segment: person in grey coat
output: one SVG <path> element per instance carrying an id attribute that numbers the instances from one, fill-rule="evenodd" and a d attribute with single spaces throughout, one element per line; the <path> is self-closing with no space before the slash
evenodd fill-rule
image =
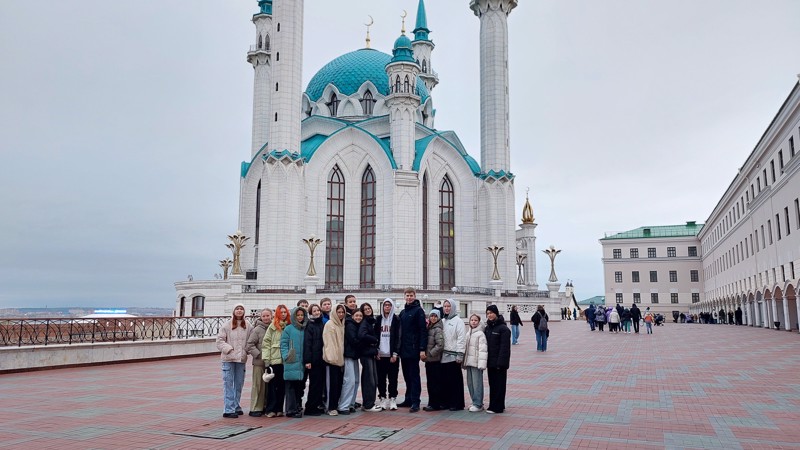
<path id="1" fill-rule="evenodd" d="M 265 369 L 265 365 L 262 355 L 262 341 L 267 329 L 273 318 L 272 312 L 268 307 L 261 311 L 260 316 L 256 321 L 250 332 L 246 346 L 246 352 L 252 356 L 252 381 L 250 410 L 249 415 L 255 417 L 260 417 L 264 414 L 264 410 L 266 402 L 266 384 L 263 380 L 263 376 Z"/>

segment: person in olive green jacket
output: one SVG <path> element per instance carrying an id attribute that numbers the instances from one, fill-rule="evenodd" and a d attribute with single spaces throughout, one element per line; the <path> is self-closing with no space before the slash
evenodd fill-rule
<path id="1" fill-rule="evenodd" d="M 281 356 L 280 345 L 280 338 L 286 326 L 291 324 L 290 314 L 288 308 L 284 305 L 279 305 L 275 311 L 273 321 L 269 326 L 264 336 L 262 343 L 262 357 L 266 367 L 270 367 L 274 375 L 274 377 L 268 385 L 267 405 L 265 409 L 267 417 L 283 416 L 284 401 L 285 397 L 285 384 L 283 374 L 283 360 Z"/>

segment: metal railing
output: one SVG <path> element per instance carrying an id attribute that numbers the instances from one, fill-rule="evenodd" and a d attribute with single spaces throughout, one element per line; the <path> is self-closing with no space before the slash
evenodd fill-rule
<path id="1" fill-rule="evenodd" d="M 373 286 L 351 285 L 326 285 L 318 286 L 316 293 L 346 293 L 357 292 L 368 293 L 373 292 L 402 293 L 409 285 L 377 284 Z M 450 289 L 433 286 L 411 285 L 419 293 L 484 295 L 490 296 L 495 294 L 492 288 L 468 286 L 458 286 Z M 246 294 L 255 293 L 263 293 L 267 294 L 278 293 L 305 293 L 306 286 L 276 285 L 264 285 L 244 284 L 241 292 Z M 550 294 L 549 291 L 518 291 L 502 290 L 501 297 L 525 297 L 548 298 Z"/>
<path id="2" fill-rule="evenodd" d="M 209 317 L 158 317 L 104 318 L 74 318 L 0 319 L 0 347 L 21 346 L 55 345 L 93 343 L 131 342 L 215 337 L 218 333 L 220 326 L 231 318 L 227 316 L 211 316 Z M 256 318 L 248 317 L 251 322 Z"/>

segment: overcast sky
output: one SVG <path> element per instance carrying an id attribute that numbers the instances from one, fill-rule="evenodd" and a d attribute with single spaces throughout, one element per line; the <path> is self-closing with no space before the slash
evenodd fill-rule
<path id="1" fill-rule="evenodd" d="M 237 230 L 239 165 L 250 156 L 253 69 L 245 60 L 255 34 L 250 18 L 257 10 L 257 0 L 57 1 L 1 0 L 0 11 L 0 307 L 46 306 L 174 306 L 174 282 L 192 274 L 195 280 L 214 278 L 218 260 L 228 256 L 226 235 Z M 510 16 L 511 142 L 518 219 L 528 186 L 536 219 L 539 251 L 552 244 L 563 250 L 555 264 L 560 281 L 573 280 L 579 300 L 603 293 L 600 239 L 608 232 L 694 220 L 704 222 L 796 82 L 799 70 L 800 2 L 795 0 L 618 0 L 522 0 Z M 480 160 L 478 22 L 465 0 L 427 0 L 428 22 L 436 47 L 432 61 L 441 81 L 433 93 L 437 129 L 456 131 L 470 153 Z M 364 46 L 364 24 L 373 15 L 372 47 L 388 52 L 399 33 L 402 9 L 408 10 L 411 31 L 418 0 L 305 0 L 304 86 L 318 69 L 337 56 Z M 540 252 L 538 282 L 544 285 L 550 268 Z"/>

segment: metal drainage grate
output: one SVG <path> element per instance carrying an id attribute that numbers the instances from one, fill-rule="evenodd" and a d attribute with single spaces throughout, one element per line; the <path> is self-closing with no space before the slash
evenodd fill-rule
<path id="1" fill-rule="evenodd" d="M 403 429 L 396 429 L 368 426 L 348 423 L 320 436 L 322 437 L 329 438 L 367 441 L 380 442 L 402 430 Z"/>
<path id="2" fill-rule="evenodd" d="M 205 424 L 178 432 L 170 433 L 176 435 L 222 440 L 235 436 L 260 428 L 260 426 L 249 427 L 245 426 L 225 425 L 221 425 L 210 423 L 209 424 Z"/>

